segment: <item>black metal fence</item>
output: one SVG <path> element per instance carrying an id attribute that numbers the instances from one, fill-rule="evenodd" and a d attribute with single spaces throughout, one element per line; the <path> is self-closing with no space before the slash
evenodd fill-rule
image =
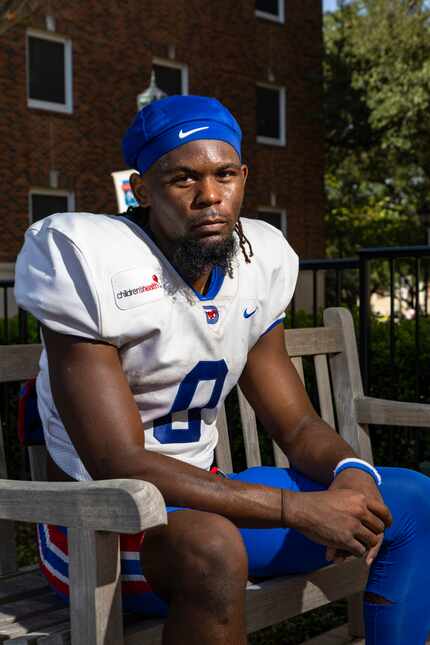
<path id="1" fill-rule="evenodd" d="M 353 312 L 359 341 L 360 360 L 365 393 L 389 399 L 430 402 L 430 327 L 429 304 L 430 246 L 409 247 L 378 247 L 362 249 L 357 258 L 301 261 L 300 265 L 301 273 L 310 275 L 307 285 L 308 297 L 308 319 L 312 325 L 321 324 L 320 272 L 324 273 L 324 306 L 346 306 Z M 419 469 L 430 475 L 430 437 L 428 432 L 412 428 L 383 428 L 371 427 L 375 460 L 382 465 L 401 465 Z M 297 301 L 301 297 L 298 292 L 290 308 L 290 322 L 292 326 L 303 325 L 303 318 L 297 308 Z"/>
<path id="2" fill-rule="evenodd" d="M 389 338 L 388 342 L 390 363 L 393 373 L 397 368 L 398 341 L 396 324 L 403 319 L 413 319 L 414 330 L 416 399 L 421 400 L 420 381 L 423 345 L 424 341 L 422 331 L 423 321 L 429 318 L 429 306 L 430 246 L 415 246 L 411 247 L 374 247 L 360 250 L 358 258 L 311 260 L 300 261 L 300 273 L 312 273 L 311 297 L 307 303 L 313 325 L 321 324 L 321 308 L 317 305 L 321 300 L 318 277 L 321 272 L 325 273 L 323 306 L 346 306 L 358 314 L 357 322 L 361 365 L 364 386 L 366 393 L 370 390 L 372 383 L 372 320 L 374 316 L 375 302 L 372 307 L 372 297 L 381 302 L 381 308 L 386 310 L 379 313 L 379 319 L 388 321 Z M 290 307 L 291 325 L 296 327 L 297 319 L 297 296 L 296 294 Z"/>

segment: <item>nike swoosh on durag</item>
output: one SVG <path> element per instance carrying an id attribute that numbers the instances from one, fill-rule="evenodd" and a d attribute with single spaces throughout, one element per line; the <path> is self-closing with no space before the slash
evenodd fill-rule
<path id="1" fill-rule="evenodd" d="M 182 139 L 187 137 L 197 132 L 209 129 L 209 126 L 204 126 L 185 131 L 185 132 L 181 129 L 178 134 L 179 138 Z"/>
<path id="2" fill-rule="evenodd" d="M 257 310 L 257 308 L 256 307 L 253 311 L 248 313 L 247 309 L 244 310 L 243 314 L 244 318 L 248 318 L 255 314 L 255 313 Z"/>

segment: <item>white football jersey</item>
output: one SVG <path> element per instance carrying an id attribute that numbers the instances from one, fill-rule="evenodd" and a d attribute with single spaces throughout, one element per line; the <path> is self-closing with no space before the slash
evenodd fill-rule
<path id="1" fill-rule="evenodd" d="M 279 231 L 262 221 L 241 218 L 244 231 L 253 247 L 254 255 L 250 263 L 246 263 L 239 249 L 233 264 L 233 277 L 226 275 L 218 268 L 213 270 L 207 294 L 201 295 L 186 283 L 148 235 L 135 223 L 125 217 L 79 213 L 65 213 L 47 217 L 29 227 L 16 266 L 16 298 L 19 305 L 31 313 L 44 325 L 56 332 L 109 342 L 118 348 L 123 368 L 141 416 L 146 448 L 206 469 L 210 467 L 217 440 L 216 415 L 226 396 L 237 382 L 246 363 L 248 353 L 262 335 L 284 318 L 284 312 L 293 294 L 298 272 L 297 256 Z M 92 479 L 75 450 L 53 401 L 49 379 L 47 356 L 43 350 L 37 382 L 38 403 L 48 450 L 59 467 L 73 478 L 83 480 Z"/>

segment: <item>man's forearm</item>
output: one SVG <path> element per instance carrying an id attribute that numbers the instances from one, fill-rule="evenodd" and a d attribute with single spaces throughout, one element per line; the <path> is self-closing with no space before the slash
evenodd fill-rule
<path id="1" fill-rule="evenodd" d="M 220 514 L 226 516 L 239 526 L 254 527 L 280 527 L 282 515 L 281 493 L 279 489 L 266 486 L 247 483 L 216 476 L 212 473 L 167 456 L 140 448 L 134 450 L 111 463 L 105 459 L 100 461 L 104 466 L 97 472 L 91 472 L 93 479 L 120 478 L 141 479 L 153 483 L 161 492 L 167 505 L 196 509 Z"/>
<path id="2" fill-rule="evenodd" d="M 291 466 L 316 481 L 329 485 L 333 478 L 333 469 L 341 459 L 357 456 L 349 444 L 344 440 L 326 423 L 318 417 L 306 417 L 293 434 L 293 440 L 290 432 L 287 436 L 289 441 L 283 439 L 282 434 L 274 437 L 289 459 Z"/>

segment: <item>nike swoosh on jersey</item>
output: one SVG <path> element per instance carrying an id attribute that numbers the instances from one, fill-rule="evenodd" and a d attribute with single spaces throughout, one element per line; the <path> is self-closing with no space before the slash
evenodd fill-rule
<path id="1" fill-rule="evenodd" d="M 183 139 L 197 132 L 209 129 L 209 126 L 202 126 L 204 127 L 200 127 L 192 129 L 187 131 L 183 131 L 182 128 L 179 132 L 178 135 L 180 139 Z"/>
<path id="2" fill-rule="evenodd" d="M 252 312 L 248 312 L 247 309 L 244 310 L 243 315 L 245 319 L 246 319 L 252 316 L 256 313 L 257 309 L 256 307 Z"/>

